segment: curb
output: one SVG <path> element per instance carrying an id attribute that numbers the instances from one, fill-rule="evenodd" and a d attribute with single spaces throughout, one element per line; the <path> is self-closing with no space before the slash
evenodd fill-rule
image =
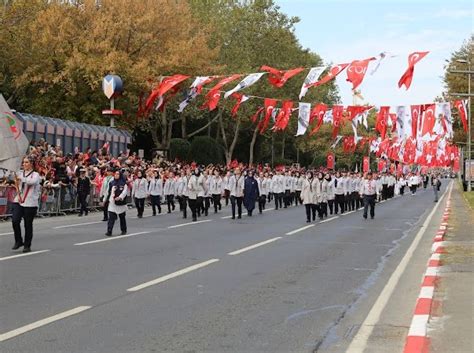
<path id="1" fill-rule="evenodd" d="M 403 353 L 425 353 L 429 352 L 430 344 L 430 340 L 428 336 L 428 326 L 432 313 L 432 309 L 435 305 L 433 297 L 440 276 L 439 271 L 442 264 L 440 258 L 445 251 L 446 242 L 444 240 L 447 229 L 449 218 L 451 211 L 451 198 L 452 186 L 451 186 L 442 219 L 442 221 L 433 239 L 433 244 L 431 248 L 431 255 L 428 261 L 426 272 L 424 273 L 420 292 L 416 304 L 413 317 L 405 343 Z"/>

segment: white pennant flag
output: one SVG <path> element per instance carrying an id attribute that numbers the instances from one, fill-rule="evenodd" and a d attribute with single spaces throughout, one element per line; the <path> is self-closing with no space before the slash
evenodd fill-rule
<path id="1" fill-rule="evenodd" d="M 314 67 L 312 68 L 311 68 L 308 74 L 305 79 L 300 92 L 299 99 L 300 100 L 304 97 L 308 90 L 307 86 L 316 82 L 319 78 L 322 72 L 324 71 L 325 67 Z"/>
<path id="2" fill-rule="evenodd" d="M 375 153 L 379 151 L 379 147 L 382 141 L 380 136 L 376 139 L 372 140 L 371 144 L 370 145 L 370 152 Z"/>
<path id="3" fill-rule="evenodd" d="M 309 123 L 311 107 L 311 103 L 301 103 L 300 101 L 299 105 L 298 122 L 298 128 L 296 136 L 304 135 L 308 127 Z"/>
<path id="4" fill-rule="evenodd" d="M 341 140 L 343 136 L 341 135 L 337 135 L 337 136 L 334 143 L 331 146 L 332 149 L 335 149 L 338 144 Z"/>
<path id="5" fill-rule="evenodd" d="M 196 77 L 196 78 L 190 87 L 190 89 L 186 97 L 179 105 L 178 112 L 181 113 L 190 102 L 196 98 L 199 93 L 198 91 L 198 87 L 208 80 L 211 77 L 207 76 L 198 76 L 200 77 Z"/>
<path id="6" fill-rule="evenodd" d="M 411 106 L 396 106 L 397 122 L 397 133 L 399 139 L 404 140 L 408 137 L 412 137 L 412 127 Z"/>
<path id="7" fill-rule="evenodd" d="M 392 58 L 397 56 L 398 55 L 394 55 L 388 52 L 381 52 L 377 57 L 376 65 L 373 70 L 372 70 L 370 74 L 373 75 L 378 69 L 382 61 L 383 60 L 388 57 L 388 58 Z"/>
<path id="8" fill-rule="evenodd" d="M 436 103 L 435 112 L 436 122 L 433 131 L 437 134 L 442 136 L 446 136 L 448 138 L 452 138 L 453 136 L 452 120 L 450 102 L 443 102 L 441 103 Z M 445 130 L 446 127 L 446 132 Z"/>
<path id="9" fill-rule="evenodd" d="M 233 89 L 228 91 L 224 94 L 224 98 L 227 98 L 234 93 L 250 86 L 257 82 L 266 72 L 262 72 L 264 73 L 254 73 L 250 74 L 247 76 L 238 84 Z"/>

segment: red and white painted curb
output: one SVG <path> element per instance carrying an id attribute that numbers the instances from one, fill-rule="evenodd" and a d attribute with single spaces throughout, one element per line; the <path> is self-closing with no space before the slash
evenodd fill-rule
<path id="1" fill-rule="evenodd" d="M 421 288 L 417 301 L 414 314 L 406 340 L 403 353 L 426 353 L 429 351 L 430 341 L 428 335 L 428 326 L 434 304 L 434 295 L 435 287 L 439 278 L 439 272 L 441 264 L 440 256 L 445 250 L 446 243 L 444 239 L 447 229 L 449 218 L 451 211 L 451 186 L 440 226 L 434 237 L 429 260 L 427 265 L 427 269 L 423 277 Z"/>

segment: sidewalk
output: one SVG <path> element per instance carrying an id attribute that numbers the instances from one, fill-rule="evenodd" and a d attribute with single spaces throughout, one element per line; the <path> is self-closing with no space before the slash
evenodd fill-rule
<path id="1" fill-rule="evenodd" d="M 448 223 L 448 228 L 445 238 L 446 243 L 445 252 L 441 257 L 442 270 L 441 279 L 436 290 L 435 299 L 439 300 L 440 306 L 434 310 L 434 315 L 439 317 L 430 322 L 431 352 L 440 353 L 454 353 L 474 352 L 474 217 L 474 213 L 469 207 L 462 195 L 458 183 L 455 183 L 452 193 L 451 205 L 452 211 Z"/>

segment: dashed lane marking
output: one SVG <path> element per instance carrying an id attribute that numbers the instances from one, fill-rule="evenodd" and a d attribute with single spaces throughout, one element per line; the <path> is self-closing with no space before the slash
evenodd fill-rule
<path id="1" fill-rule="evenodd" d="M 192 222 L 179 224 L 170 226 L 168 226 L 168 229 L 178 228 L 181 227 L 186 226 L 199 224 L 213 221 L 211 220 L 202 220 L 200 221 Z"/>
<path id="2" fill-rule="evenodd" d="M 53 229 L 61 229 L 65 228 L 81 226 L 88 225 L 103 223 L 102 221 L 97 221 L 93 222 L 89 222 L 73 224 L 66 225 L 53 227 Z"/>
<path id="3" fill-rule="evenodd" d="M 315 226 L 314 224 L 310 224 L 310 225 L 305 226 L 289 232 L 285 234 L 288 235 L 292 235 L 305 230 L 311 228 Z"/>
<path id="4" fill-rule="evenodd" d="M 238 250 L 228 253 L 228 255 L 238 255 L 245 252 L 249 251 L 262 246 L 276 241 L 282 238 L 283 237 L 276 237 L 265 241 L 254 244 Z"/>
<path id="5" fill-rule="evenodd" d="M 150 231 L 146 231 L 144 232 L 140 232 L 117 236 L 111 237 L 90 241 L 78 243 L 73 244 L 79 246 L 83 245 L 92 244 L 110 241 L 122 239 L 139 235 L 152 233 Z"/>
<path id="6" fill-rule="evenodd" d="M 48 252 L 51 250 L 47 249 L 49 250 L 43 250 L 35 251 L 27 253 L 23 253 L 21 254 L 4 257 L 0 258 L 0 261 L 3 261 L 16 258 L 28 256 L 34 255 L 42 253 Z"/>

